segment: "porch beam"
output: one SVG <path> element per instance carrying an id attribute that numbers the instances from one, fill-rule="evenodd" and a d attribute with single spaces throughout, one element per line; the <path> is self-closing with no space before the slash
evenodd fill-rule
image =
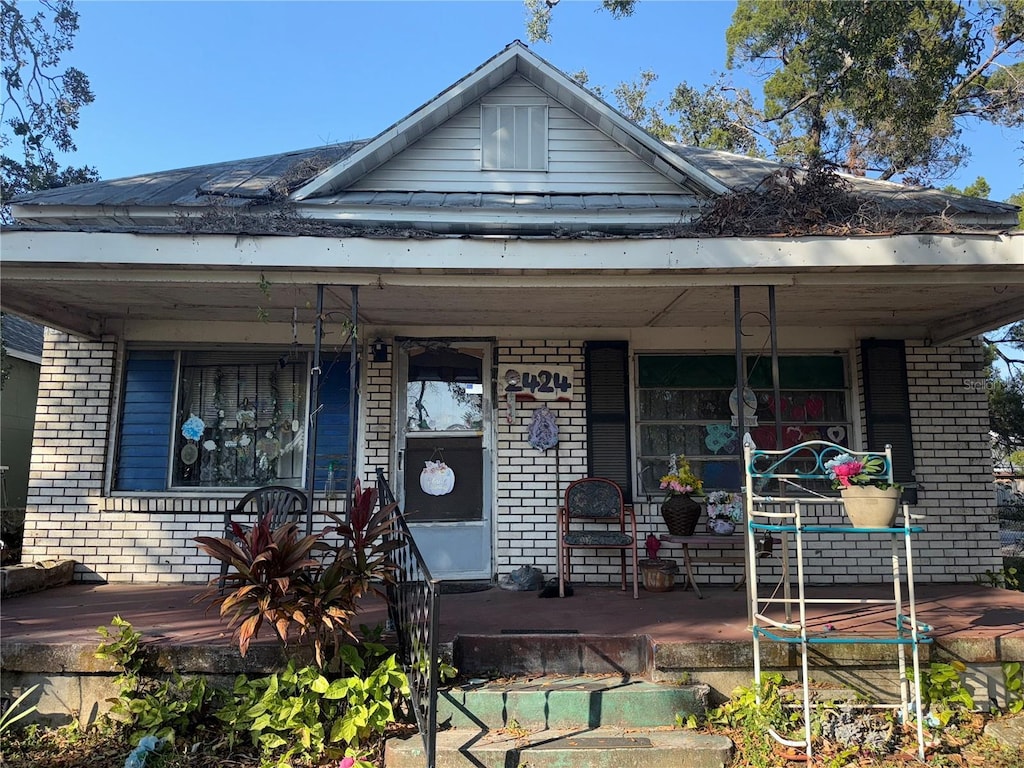
<path id="1" fill-rule="evenodd" d="M 23 302 L 16 297 L 14 301 L 9 300 L 9 291 L 2 301 L 3 311 L 14 314 L 41 325 L 94 341 L 99 340 L 106 330 L 103 320 L 61 303 L 34 300 Z M 6 283 L 8 277 L 5 271 L 3 278 Z"/>
<path id="2" fill-rule="evenodd" d="M 1024 296 L 1011 296 L 982 308 L 963 313 L 947 319 L 941 324 L 929 329 L 928 340 L 931 346 L 940 346 L 1024 319 Z"/>
<path id="3" fill-rule="evenodd" d="M 435 238 L 427 240 L 393 239 L 95 233 L 13 231 L 4 234 L 4 260 L 6 265 L 63 264 L 204 267 L 263 270 L 301 262 L 307 267 L 364 271 L 374 275 L 402 269 L 459 271 L 506 270 L 582 270 L 589 273 L 609 269 L 621 274 L 627 263 L 631 270 L 658 270 L 672 273 L 687 270 L 746 270 L 775 273 L 797 270 L 873 269 L 925 267 L 999 267 L 1024 272 L 1024 235 L 927 235 L 871 236 L 841 239 L 820 237 L 792 238 L 565 239 Z M 348 284 L 348 276 L 336 275 L 335 281 Z"/>
<path id="4" fill-rule="evenodd" d="M 307 272 L 260 270 L 149 269 L 99 268 L 62 268 L 26 266 L 4 262 L 4 282 L 22 281 L 40 283 L 154 284 L 159 283 L 197 284 L 259 285 L 261 272 L 272 286 L 315 289 L 317 285 L 336 287 L 363 286 L 385 288 L 389 286 L 405 287 L 526 288 L 534 287 L 622 288 L 752 286 L 815 286 L 860 285 L 891 286 L 1001 285 L 1024 284 L 1024 265 L 1019 269 L 975 269 L 948 268 L 942 272 L 834 271 L 795 274 L 781 273 L 739 273 L 723 271 L 599 274 L 581 274 L 566 272 L 549 272 L 544 274 L 494 275 L 467 274 L 463 272 L 416 274 L 393 272 Z M 338 298 L 339 303 L 347 305 L 347 299 Z"/>

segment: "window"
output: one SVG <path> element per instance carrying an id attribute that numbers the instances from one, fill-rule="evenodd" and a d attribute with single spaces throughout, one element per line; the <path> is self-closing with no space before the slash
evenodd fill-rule
<path id="1" fill-rule="evenodd" d="M 150 351 L 130 350 L 126 359 L 118 449 L 115 465 L 114 489 L 122 491 L 157 491 L 199 488 L 247 488 L 270 484 L 303 486 L 306 462 L 309 355 L 263 350 Z M 347 467 L 349 378 L 347 364 L 325 364 L 320 383 L 316 468 L 317 488 L 322 488 L 331 469 L 337 482 L 345 481 L 338 473 Z"/>
<path id="2" fill-rule="evenodd" d="M 733 422 L 736 364 L 733 355 L 640 355 L 637 360 L 638 376 L 637 409 L 638 447 L 643 491 L 658 495 L 659 478 L 666 473 L 671 454 L 685 454 L 697 475 L 704 481 L 706 489 L 740 489 L 742 482 L 738 429 Z M 758 448 L 775 449 L 777 445 L 776 424 L 781 428 L 783 448 L 814 438 L 849 446 L 852 425 L 848 413 L 848 395 L 844 359 L 838 356 L 806 355 L 779 357 L 780 401 L 778 409 L 774 401 L 770 357 L 751 357 L 746 360 L 747 385 L 757 403 L 750 402 L 758 425 L 746 425 Z"/>
<path id="3" fill-rule="evenodd" d="M 183 352 L 180 358 L 179 396 L 176 412 L 175 442 L 171 486 L 226 487 L 260 486 L 275 483 L 299 485 L 303 476 L 305 439 L 304 431 L 307 360 L 284 359 L 276 352 Z"/>
<path id="4" fill-rule="evenodd" d="M 547 169 L 547 106 L 488 105 L 484 103 L 481 107 L 481 169 L 486 170 L 529 170 L 542 171 Z"/>

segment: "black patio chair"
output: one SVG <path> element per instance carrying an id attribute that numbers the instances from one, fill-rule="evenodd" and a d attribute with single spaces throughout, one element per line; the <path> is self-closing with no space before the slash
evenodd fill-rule
<path id="1" fill-rule="evenodd" d="M 228 535 L 232 536 L 232 522 L 238 523 L 244 528 L 262 519 L 268 512 L 272 514 L 270 523 L 274 529 L 288 522 L 300 522 L 308 510 L 308 498 L 302 490 L 286 486 L 272 485 L 255 489 L 245 494 L 232 510 L 225 514 L 225 528 Z M 223 591 L 229 564 L 222 561 L 219 586 Z"/>

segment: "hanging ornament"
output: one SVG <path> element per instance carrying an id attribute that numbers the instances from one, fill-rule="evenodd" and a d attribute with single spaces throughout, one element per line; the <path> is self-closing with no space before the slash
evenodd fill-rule
<path id="1" fill-rule="evenodd" d="M 425 466 L 420 475 L 420 486 L 424 493 L 434 496 L 440 496 L 448 494 L 453 490 L 455 483 L 455 473 L 443 460 L 443 455 L 439 459 L 426 461 Z M 438 457 L 439 451 L 435 451 L 434 455 Z"/>
<path id="2" fill-rule="evenodd" d="M 558 443 L 559 437 L 559 432 L 554 415 L 546 405 L 535 410 L 528 433 L 528 441 L 531 446 L 541 451 L 545 451 Z"/>

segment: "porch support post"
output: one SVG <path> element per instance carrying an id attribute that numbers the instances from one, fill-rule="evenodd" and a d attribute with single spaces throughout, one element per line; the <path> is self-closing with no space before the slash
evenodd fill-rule
<path id="1" fill-rule="evenodd" d="M 349 393 L 349 401 L 348 422 L 349 426 L 348 439 L 347 475 L 346 498 L 348 502 L 347 512 L 350 514 L 354 506 L 354 482 L 357 428 L 357 380 L 360 338 L 358 326 L 359 306 L 359 288 L 354 284 L 351 288 L 351 318 L 352 330 L 350 334 Z"/>
<path id="2" fill-rule="evenodd" d="M 771 345 L 771 358 L 775 420 L 776 448 L 781 450 L 783 446 L 782 441 L 782 421 L 781 416 L 782 412 L 781 405 L 779 360 L 778 355 L 776 306 L 775 285 L 768 285 L 769 311 L 769 325 Z"/>
<path id="3" fill-rule="evenodd" d="M 742 311 L 741 286 L 733 285 L 734 301 L 734 327 L 737 405 L 736 409 L 737 429 L 737 447 L 738 459 L 743 478 L 747 476 L 744 460 L 745 412 L 743 395 L 746 381 L 743 356 L 742 329 Z M 753 624 L 753 582 L 750 564 L 752 554 L 748 552 L 744 559 L 747 613 L 749 626 Z M 753 487 L 743 487 L 743 493 L 753 494 Z M 744 537 L 749 548 L 750 537 L 746 533 Z"/>
<path id="4" fill-rule="evenodd" d="M 311 535 L 313 527 L 313 516 L 315 492 L 315 477 L 319 406 L 319 392 L 321 368 L 321 352 L 324 285 L 318 283 L 314 339 L 313 363 L 310 382 L 310 396 L 306 463 L 307 467 L 306 488 L 308 503 L 305 534 Z"/>
<path id="5" fill-rule="evenodd" d="M 737 425 L 737 453 L 740 459 L 742 468 L 743 454 L 743 438 L 745 430 L 745 413 L 743 396 L 746 380 L 743 362 L 741 286 L 735 284 L 733 288 L 734 296 L 734 317 L 735 351 L 736 381 L 737 405 L 736 411 Z"/>

